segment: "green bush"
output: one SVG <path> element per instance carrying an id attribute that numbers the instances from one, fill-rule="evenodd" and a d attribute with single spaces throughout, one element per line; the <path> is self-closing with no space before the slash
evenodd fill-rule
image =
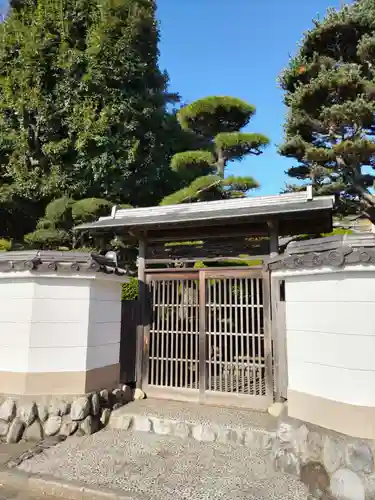
<path id="1" fill-rule="evenodd" d="M 44 219 L 52 222 L 57 227 L 64 227 L 70 228 L 72 224 L 72 207 L 74 203 L 74 200 L 68 197 L 63 197 L 54 200 L 48 204 L 45 211 L 45 215 Z"/>
<path id="2" fill-rule="evenodd" d="M 54 229 L 55 226 L 53 222 L 49 220 L 45 219 L 40 219 L 37 223 L 37 224 L 36 228 L 39 229 L 45 230 L 46 229 Z"/>
<path id="3" fill-rule="evenodd" d="M 77 201 L 73 204 L 72 209 L 72 216 L 75 224 L 85 223 L 95 221 L 100 217 L 109 215 L 113 204 L 107 200 L 95 198 L 88 198 Z"/>
<path id="4" fill-rule="evenodd" d="M 0 251 L 10 251 L 12 248 L 12 242 L 13 241 L 1 238 L 0 239 Z"/>
<path id="5" fill-rule="evenodd" d="M 122 289 L 122 300 L 136 300 L 138 297 L 138 279 L 134 277 L 132 277 L 128 283 L 123 284 Z"/>
<path id="6" fill-rule="evenodd" d="M 69 233 L 65 231 L 61 230 L 53 229 L 38 229 L 31 233 L 25 235 L 24 239 L 26 243 L 30 246 L 34 248 L 43 249 L 55 249 L 62 246 L 69 245 L 70 239 Z"/>

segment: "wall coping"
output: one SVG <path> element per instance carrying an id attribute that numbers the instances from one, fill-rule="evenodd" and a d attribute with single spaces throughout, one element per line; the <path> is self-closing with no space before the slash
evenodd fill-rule
<path id="1" fill-rule="evenodd" d="M 52 272 L 57 273 L 63 271 L 65 275 L 89 275 L 93 276 L 99 273 L 116 277 L 123 277 L 127 282 L 127 271 L 116 266 L 114 262 L 106 257 L 99 254 L 86 252 L 70 252 L 33 250 L 35 251 L 18 251 L 0 252 L 0 275 L 3 273 L 21 273 L 27 271 L 38 275 Z"/>
<path id="2" fill-rule="evenodd" d="M 302 241 L 295 241 L 288 244 L 284 254 L 270 258 L 267 263 L 267 269 L 273 271 L 279 270 L 314 269 L 323 267 L 340 268 L 347 265 L 366 264 L 375 264 L 375 235 L 367 233 L 365 234 L 351 234 L 339 235 Z"/>

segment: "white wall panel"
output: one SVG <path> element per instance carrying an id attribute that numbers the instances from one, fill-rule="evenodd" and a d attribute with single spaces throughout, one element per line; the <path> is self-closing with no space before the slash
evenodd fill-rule
<path id="1" fill-rule="evenodd" d="M 39 348 L 35 347 L 29 349 L 28 354 L 28 371 L 33 373 L 38 372 L 74 372 L 85 371 L 86 367 L 86 363 L 87 347 L 49 347 Z"/>
<path id="2" fill-rule="evenodd" d="M 375 336 L 363 335 L 347 335 L 304 331 L 288 330 L 287 345 L 289 362 L 305 362 L 345 368 L 351 370 L 364 370 L 375 371 Z"/>
<path id="3" fill-rule="evenodd" d="M 89 325 L 87 345 L 90 346 L 95 346 L 108 344 L 119 343 L 121 336 L 121 322 L 101 323 L 90 323 Z"/>
<path id="4" fill-rule="evenodd" d="M 286 318 L 287 330 L 301 330 L 325 333 L 332 333 L 368 335 L 375 335 L 375 303 L 367 302 L 333 302 L 316 301 L 312 303 L 306 302 L 290 302 L 287 298 L 286 305 Z M 303 290 L 301 290 L 301 296 L 303 296 Z M 288 283 L 287 285 L 287 294 L 288 292 Z"/>
<path id="5" fill-rule="evenodd" d="M 293 277 L 288 278 L 287 297 L 288 302 L 351 302 L 371 302 L 375 303 L 375 272 L 371 271 L 367 272 L 361 271 L 353 272 L 336 272 L 329 274 L 312 274 Z"/>
<path id="6" fill-rule="evenodd" d="M 363 269 L 359 272 L 348 271 L 344 269 L 337 271 L 316 274 L 312 269 L 298 274 L 286 272 L 284 277 L 286 285 L 286 320 L 288 376 L 289 389 L 348 404 L 364 406 L 375 406 L 375 274 L 372 268 L 367 272 Z"/>
<path id="7" fill-rule="evenodd" d="M 353 370 L 303 362 L 298 362 L 293 359 L 288 368 L 289 389 L 336 401 L 354 405 L 375 407 L 375 371 L 357 370 Z"/>
<path id="8" fill-rule="evenodd" d="M 5 371 L 25 373 L 28 369 L 28 348 L 24 347 L 8 347 L 0 346 L 0 371 Z M 1 392 L 1 386 L 0 388 L 0 394 Z"/>
<path id="9" fill-rule="evenodd" d="M 120 343 L 115 344 L 110 344 L 98 346 L 91 346 L 87 348 L 87 358 L 86 369 L 89 370 L 119 363 Z"/>
<path id="10" fill-rule="evenodd" d="M 74 323 L 78 323 L 83 325 L 83 327 L 87 327 L 89 304 L 89 300 L 84 299 L 80 300 L 74 299 L 64 299 L 64 300 L 48 298 L 35 298 L 33 302 L 32 321 L 35 323 L 48 323 L 52 324 L 59 323 L 63 323 L 67 324 Z"/>

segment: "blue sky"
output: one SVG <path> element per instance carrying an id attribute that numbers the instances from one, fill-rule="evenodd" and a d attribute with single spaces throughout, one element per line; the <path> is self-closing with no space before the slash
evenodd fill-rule
<path id="1" fill-rule="evenodd" d="M 284 171 L 294 163 L 277 155 L 276 146 L 282 139 L 282 129 L 285 112 L 282 102 L 282 92 L 277 85 L 277 77 L 288 61 L 289 54 L 293 54 L 303 33 L 312 26 L 312 19 L 319 13 L 322 17 L 328 7 L 339 7 L 342 2 L 337 0 L 157 0 L 161 33 L 160 51 L 161 55 L 160 66 L 169 72 L 171 90 L 179 92 L 187 102 L 209 95 L 231 95 L 245 99 L 256 106 L 257 114 L 249 126 L 249 130 L 263 133 L 269 136 L 272 144 L 262 156 L 249 158 L 239 163 L 232 163 L 227 172 L 238 175 L 252 175 L 260 182 L 261 187 L 257 194 L 277 194 L 287 180 Z"/>

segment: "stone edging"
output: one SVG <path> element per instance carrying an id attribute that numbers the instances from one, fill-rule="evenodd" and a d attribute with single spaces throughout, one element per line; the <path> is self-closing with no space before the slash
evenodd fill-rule
<path id="1" fill-rule="evenodd" d="M 28 474 L 22 471 L 16 470 L 0 470 L 0 484 L 6 487 L 31 493 L 42 495 L 49 495 L 57 498 L 73 500 L 146 500 L 144 496 L 136 492 L 127 494 L 122 491 L 107 488 L 84 485 L 76 481 L 61 480 L 51 476 Z"/>
<path id="2" fill-rule="evenodd" d="M 297 269 L 327 267 L 339 268 L 345 265 L 366 264 L 375 264 L 375 235 L 371 234 L 351 235 L 347 235 L 335 236 L 331 237 L 314 239 L 305 241 L 293 242 L 288 245 L 284 254 L 269 259 L 267 263 L 267 268 L 272 271 L 281 270 L 295 270 Z"/>
<path id="3" fill-rule="evenodd" d="M 362 500 L 375 498 L 375 470 L 374 441 L 354 438 L 299 421 L 288 418 L 279 423 L 276 439 L 273 450 L 273 460 L 276 470 L 296 476 L 307 485 L 312 498 L 321 499 L 333 498 L 339 500 Z"/>
<path id="4" fill-rule="evenodd" d="M 36 398 L 8 397 L 0 403 L 0 442 L 16 443 L 22 440 L 40 443 L 44 442 L 45 438 L 57 437 L 63 439 L 74 434 L 78 436 L 89 435 L 103 428 L 108 424 L 112 411 L 117 409 L 136 399 L 141 399 L 145 397 L 144 393 L 138 389 L 134 390 L 124 385 L 122 389 L 118 388 L 111 391 L 105 389 L 99 392 L 93 392 L 86 395 L 71 397 L 42 397 Z M 49 442 L 54 441 L 49 438 Z"/>
<path id="5" fill-rule="evenodd" d="M 218 425 L 205 425 L 201 424 L 169 419 L 162 419 L 157 417 L 116 412 L 112 414 L 109 422 L 108 427 L 112 429 L 124 430 L 132 430 L 140 432 L 148 432 L 160 435 L 170 435 L 185 439 L 192 438 L 200 442 L 220 442 L 224 444 L 237 444 L 260 449 L 271 450 L 276 438 L 276 432 L 271 431 L 259 428 L 237 428 L 233 429 Z"/>

